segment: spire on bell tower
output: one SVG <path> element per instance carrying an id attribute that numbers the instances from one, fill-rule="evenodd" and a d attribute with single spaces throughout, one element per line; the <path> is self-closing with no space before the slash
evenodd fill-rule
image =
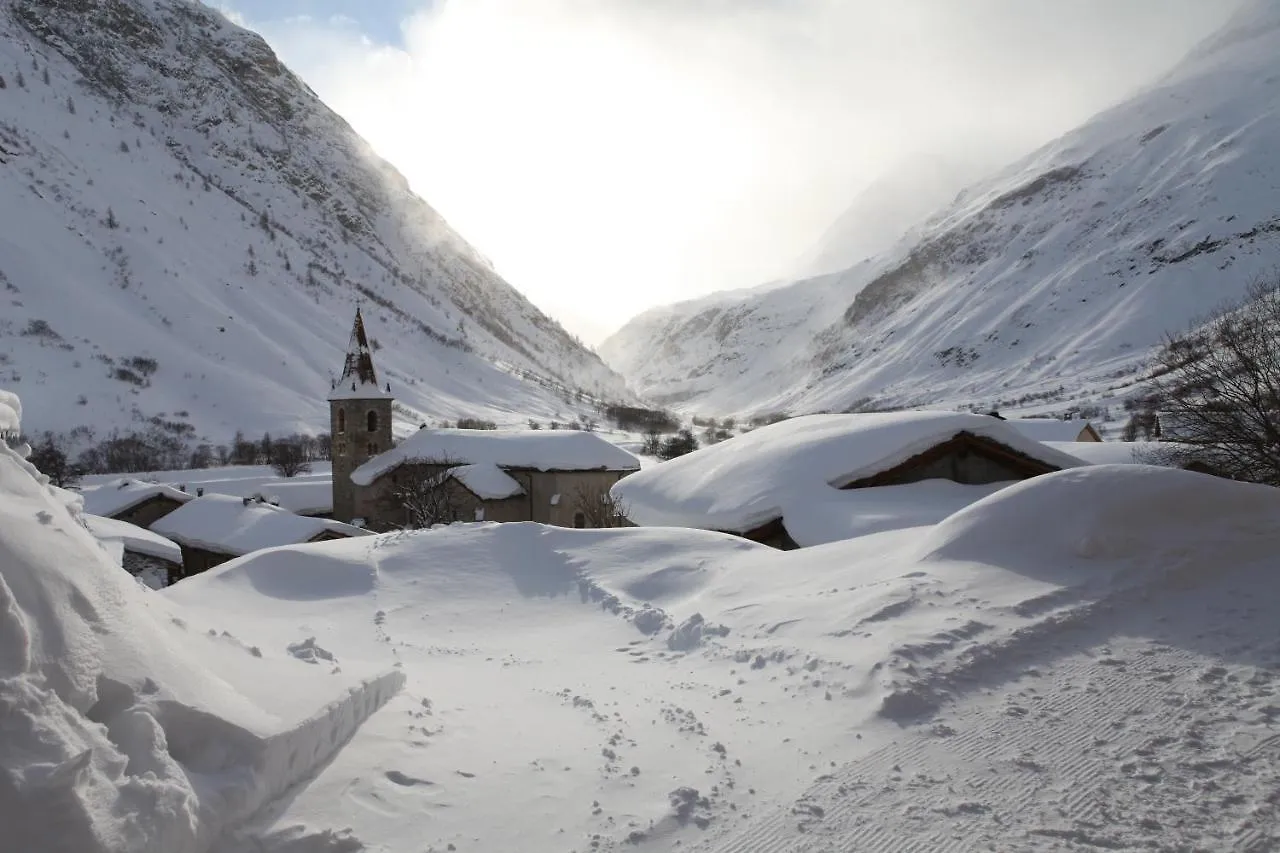
<path id="1" fill-rule="evenodd" d="M 368 460 L 392 448 L 393 442 L 392 426 L 393 400 L 389 383 L 384 388 L 379 385 L 361 311 L 358 306 L 341 376 L 331 390 L 329 397 L 331 420 L 331 454 L 333 478 L 333 519 L 350 522 L 355 518 L 366 518 L 373 508 L 367 505 L 349 475 Z"/>

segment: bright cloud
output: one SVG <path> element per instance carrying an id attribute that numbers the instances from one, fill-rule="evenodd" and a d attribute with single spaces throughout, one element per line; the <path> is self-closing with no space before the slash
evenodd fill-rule
<path id="1" fill-rule="evenodd" d="M 954 180 L 1002 163 L 1050 139 L 1159 73 L 1231 12 L 1237 1 L 1167 0 L 919 0 L 897 3 L 827 0 L 438 0 L 405 14 L 396 46 L 370 39 L 371 23 L 342 17 L 269 19 L 271 3 L 237 7 L 293 67 L 521 290 L 590 341 L 649 306 L 786 275 L 865 184 L 922 157 L 963 164 Z"/>

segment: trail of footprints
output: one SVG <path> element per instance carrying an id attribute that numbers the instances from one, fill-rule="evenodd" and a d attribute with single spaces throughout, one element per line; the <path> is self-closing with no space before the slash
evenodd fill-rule
<path id="1" fill-rule="evenodd" d="M 767 851 L 1036 851 L 1110 849 L 1280 851 L 1280 637 L 1232 592 L 1219 590 L 1214 596 L 1188 597 L 1131 632 L 1124 614 L 1112 613 L 1103 625 L 1056 638 L 1063 648 L 1045 649 L 1057 677 L 1048 680 L 1038 666 L 1027 666 L 999 686 L 981 688 L 922 724 L 900 729 L 897 741 L 820 779 L 801 799 L 730 837 L 698 847 L 724 853 L 763 853 Z M 1186 636 L 1176 625 L 1195 611 L 1213 611 L 1214 630 Z M 1162 622 L 1179 642 L 1160 638 Z"/>

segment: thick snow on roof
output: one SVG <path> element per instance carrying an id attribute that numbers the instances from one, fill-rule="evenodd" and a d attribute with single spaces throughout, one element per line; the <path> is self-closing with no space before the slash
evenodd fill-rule
<path id="1" fill-rule="evenodd" d="M 966 485 L 939 478 L 901 485 L 849 490 L 825 489 L 815 494 L 813 500 L 787 507 L 783 526 L 793 540 L 803 548 L 856 538 L 885 531 L 934 525 L 957 511 L 1011 484 L 1007 482 L 981 485 Z"/>
<path id="2" fill-rule="evenodd" d="M 232 614 L 192 615 L 139 584 L 119 568 L 78 518 L 78 499 L 48 487 L 45 478 L 0 441 L 0 707 L 5 708 L 0 763 L 8 775 L 0 801 L 5 850 L 60 850 L 97 853 L 126 849 L 140 853 L 203 853 L 226 829 L 241 826 L 266 803 L 313 774 L 403 682 L 398 672 L 373 670 L 347 660 L 339 673 L 301 665 L 281 647 L 250 647 L 225 629 L 240 629 Z M 235 797 L 226 796 L 228 779 L 235 779 Z"/>
<path id="3" fill-rule="evenodd" d="M 522 468 L 540 470 L 638 470 L 640 465 L 636 457 L 597 435 L 586 431 L 421 429 L 394 448 L 366 462 L 351 474 L 352 481 L 359 485 L 366 485 L 405 462 L 451 461 L 463 464 L 485 464 L 508 468 Z"/>
<path id="4" fill-rule="evenodd" d="M 1138 441 L 1132 442 L 1114 441 L 1092 442 L 1057 441 L 1046 441 L 1045 444 L 1051 448 L 1074 456 L 1090 464 L 1154 464 L 1156 453 L 1162 446 L 1162 442 Z"/>
<path id="5" fill-rule="evenodd" d="M 163 495 L 181 503 L 189 502 L 194 496 L 167 484 L 147 482 L 129 478 L 120 478 L 84 492 L 84 507 L 86 513 L 110 517 L 158 495 Z"/>
<path id="6" fill-rule="evenodd" d="M 20 400 L 16 394 L 0 388 L 0 435 L 11 433 L 19 433 L 21 429 L 21 421 L 22 409 Z"/>
<path id="7" fill-rule="evenodd" d="M 300 516 L 281 508 L 251 500 L 247 505 L 243 499 L 222 495 L 205 495 L 186 504 L 153 524 L 152 529 L 182 544 L 228 554 L 243 555 L 257 550 L 284 545 L 304 543 L 327 530 L 347 536 L 362 536 L 368 533 L 353 526 L 330 520 Z"/>
<path id="8" fill-rule="evenodd" d="M 494 464 L 474 464 L 455 467 L 450 472 L 451 476 L 478 497 L 484 500 L 498 500 L 524 494 L 522 485 Z"/>
<path id="9" fill-rule="evenodd" d="M 1027 438 L 1043 442 L 1075 442 L 1082 431 L 1091 424 L 1085 420 L 1066 420 L 1050 418 L 1010 418 L 1006 422 Z"/>
<path id="10" fill-rule="evenodd" d="M 93 536 L 101 542 L 119 542 L 126 550 L 162 559 L 175 564 L 182 564 L 181 549 L 176 543 L 148 529 L 119 520 L 101 516 L 86 514 L 83 519 Z"/>
<path id="11" fill-rule="evenodd" d="M 892 467 L 963 431 L 992 439 L 1020 453 L 1061 468 L 1078 467 L 1080 460 L 1027 438 L 996 417 L 966 413 L 925 411 L 859 414 L 808 415 L 773 424 L 630 475 L 613 486 L 613 493 L 626 506 L 630 520 L 645 526 L 684 526 L 741 532 L 786 515 L 789 507 L 801 509 L 826 495 L 826 490 Z"/>
<path id="12" fill-rule="evenodd" d="M 260 496 L 268 502 L 276 502 L 280 507 L 298 514 L 307 515 L 331 512 L 332 508 L 332 481 L 327 476 L 301 479 L 290 479 L 275 481 L 263 484 L 260 489 L 251 496 Z"/>

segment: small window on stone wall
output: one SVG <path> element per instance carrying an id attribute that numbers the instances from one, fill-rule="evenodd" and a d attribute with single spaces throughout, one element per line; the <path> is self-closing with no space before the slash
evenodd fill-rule
<path id="1" fill-rule="evenodd" d="M 369 411 L 367 417 L 367 431 L 372 433 L 378 431 L 378 413 L 375 411 Z"/>
<path id="2" fill-rule="evenodd" d="M 340 408 L 337 412 L 337 433 L 345 433 L 346 425 L 345 410 Z"/>
<path id="3" fill-rule="evenodd" d="M 579 511 L 574 514 L 574 528 L 583 529 L 586 527 L 586 518 L 584 513 Z"/>

